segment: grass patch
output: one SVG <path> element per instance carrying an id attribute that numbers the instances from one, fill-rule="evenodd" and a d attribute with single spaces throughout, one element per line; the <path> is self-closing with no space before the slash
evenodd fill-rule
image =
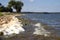
<path id="1" fill-rule="evenodd" d="M 0 12 L 0 16 L 3 16 L 2 12 Z"/>

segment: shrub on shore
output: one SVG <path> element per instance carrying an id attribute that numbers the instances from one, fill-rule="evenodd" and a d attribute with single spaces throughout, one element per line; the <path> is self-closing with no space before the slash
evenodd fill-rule
<path id="1" fill-rule="evenodd" d="M 4 16 L 3 15 L 0 11 L 0 16 Z"/>

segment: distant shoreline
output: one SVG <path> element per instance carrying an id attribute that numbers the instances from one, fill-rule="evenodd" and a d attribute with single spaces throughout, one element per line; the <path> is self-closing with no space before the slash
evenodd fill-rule
<path id="1" fill-rule="evenodd" d="M 4 13 L 9 13 L 13 14 L 11 13 L 16 14 L 60 14 L 60 12 L 19 12 L 21 13 L 13 12 L 1 12 Z"/>

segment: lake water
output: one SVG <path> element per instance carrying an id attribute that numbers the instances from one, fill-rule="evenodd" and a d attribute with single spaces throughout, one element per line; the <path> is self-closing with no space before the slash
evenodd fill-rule
<path id="1" fill-rule="evenodd" d="M 56 29 L 58 34 L 60 34 L 60 30 L 59 32 L 60 28 L 60 14 L 56 13 L 56 14 L 51 13 L 49 14 L 36 14 L 38 13 L 34 14 L 30 13 L 32 14 L 27 14 L 21 17 L 25 17 L 24 18 L 33 20 L 41 22 L 45 24 L 48 24 L 50 26 L 56 27 L 54 28 Z"/>
<path id="2" fill-rule="evenodd" d="M 39 21 L 46 24 L 53 26 L 58 26 L 59 28 L 60 24 L 60 14 L 26 14 L 26 15 L 22 17 L 27 18 L 33 20 Z"/>

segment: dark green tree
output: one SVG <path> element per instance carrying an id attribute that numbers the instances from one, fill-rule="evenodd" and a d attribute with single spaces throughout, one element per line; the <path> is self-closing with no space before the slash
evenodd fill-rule
<path id="1" fill-rule="evenodd" d="M 12 8 L 8 7 L 4 7 L 0 2 L 0 12 L 13 12 Z"/>
<path id="2" fill-rule="evenodd" d="M 22 6 L 24 5 L 23 2 L 19 1 L 12 0 L 8 3 L 10 4 L 7 6 L 11 8 L 12 6 L 15 10 L 16 8 L 16 12 L 21 12 Z"/>
<path id="3" fill-rule="evenodd" d="M 13 12 L 13 9 L 8 7 L 5 7 L 5 12 Z"/>
<path id="4" fill-rule="evenodd" d="M 0 5 L 1 7 L 1 2 Z"/>
<path id="5" fill-rule="evenodd" d="M 0 2 L 0 12 L 2 12 L 6 9 L 5 8 Z"/>

